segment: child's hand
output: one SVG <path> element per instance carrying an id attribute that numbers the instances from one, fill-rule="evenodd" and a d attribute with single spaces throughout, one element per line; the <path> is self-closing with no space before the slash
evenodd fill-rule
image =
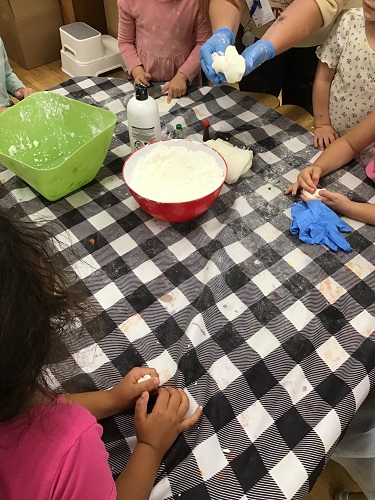
<path id="1" fill-rule="evenodd" d="M 21 100 L 29 96 L 34 92 L 33 89 L 29 88 L 19 88 L 15 93 L 15 97 L 19 100 Z"/>
<path id="2" fill-rule="evenodd" d="M 146 72 L 145 71 L 143 67 L 144 66 L 136 66 L 131 72 L 134 79 L 134 84 L 138 84 L 140 83 L 146 86 L 150 86 L 151 74 Z"/>
<path id="3" fill-rule="evenodd" d="M 314 137 L 314 147 L 319 147 L 322 151 L 326 148 L 337 139 L 340 137 L 339 135 L 331 125 L 320 125 L 315 128 Z"/>
<path id="4" fill-rule="evenodd" d="M 284 191 L 284 194 L 290 194 L 290 193 L 294 196 L 296 195 L 299 189 L 304 189 L 312 194 L 314 193 L 317 187 L 322 171 L 321 167 L 314 165 L 304 168 L 298 175 L 297 181 Z"/>
<path id="5" fill-rule="evenodd" d="M 160 381 L 158 374 L 154 368 L 150 368 L 136 367 L 131 370 L 118 384 L 108 391 L 113 401 L 114 408 L 116 413 L 126 410 L 134 406 L 140 395 L 146 391 L 151 392 L 155 391 L 159 387 Z M 146 375 L 150 375 L 151 379 L 138 383 L 138 380 Z"/>
<path id="6" fill-rule="evenodd" d="M 182 389 L 168 388 L 159 389 L 159 394 L 157 400 L 151 413 L 147 415 L 147 405 L 149 398 L 149 392 L 142 393 L 141 397 L 137 400 L 135 412 L 135 426 L 138 444 L 142 443 L 151 447 L 158 453 L 161 460 L 176 439 L 178 434 L 195 424 L 201 415 L 202 407 L 198 407 L 190 417 L 183 419 L 189 408 L 189 399 Z"/>
<path id="7" fill-rule="evenodd" d="M 321 201 L 335 212 L 341 213 L 345 214 L 349 206 L 352 202 L 349 198 L 342 194 L 328 191 L 326 190 L 321 190 L 318 195 L 321 196 Z"/>
<path id="8" fill-rule="evenodd" d="M 181 72 L 177 72 L 173 79 L 164 86 L 162 92 L 164 94 L 168 92 L 167 102 L 170 103 L 172 98 L 178 98 L 186 94 L 187 88 L 187 84 L 188 80 L 186 76 Z"/>

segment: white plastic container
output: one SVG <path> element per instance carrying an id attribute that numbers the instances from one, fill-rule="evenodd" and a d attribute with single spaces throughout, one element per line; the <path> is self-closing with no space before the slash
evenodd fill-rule
<path id="1" fill-rule="evenodd" d="M 136 93 L 129 101 L 127 107 L 127 113 L 130 142 L 130 146 L 132 151 L 137 149 L 152 142 L 159 141 L 161 138 L 161 127 L 158 107 L 156 102 L 152 97 L 148 96 L 147 87 L 138 83 L 135 87 Z"/>

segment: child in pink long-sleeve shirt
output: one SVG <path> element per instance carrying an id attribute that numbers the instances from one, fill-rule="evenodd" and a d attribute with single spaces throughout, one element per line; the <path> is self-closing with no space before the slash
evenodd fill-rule
<path id="1" fill-rule="evenodd" d="M 211 30 L 209 22 L 200 8 L 197 0 L 147 0 L 147 2 L 140 0 L 118 0 L 119 14 L 119 30 L 118 37 L 119 47 L 124 60 L 136 83 L 142 83 L 148 86 L 150 81 L 169 82 L 163 89 L 164 94 L 168 92 L 168 100 L 180 97 L 185 94 L 189 83 L 196 85 L 202 85 L 199 55 L 200 48 L 211 35 Z"/>

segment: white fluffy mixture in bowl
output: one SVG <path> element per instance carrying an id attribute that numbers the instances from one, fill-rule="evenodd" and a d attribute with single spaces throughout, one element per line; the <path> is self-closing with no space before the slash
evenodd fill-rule
<path id="1" fill-rule="evenodd" d="M 225 174 L 211 154 L 200 151 L 193 151 L 183 146 L 169 147 L 160 143 L 148 153 L 141 157 L 134 169 L 131 186 L 136 193 L 143 197 L 154 201 L 168 203 L 184 202 L 194 200 L 210 194 L 217 189 L 224 180 Z"/>

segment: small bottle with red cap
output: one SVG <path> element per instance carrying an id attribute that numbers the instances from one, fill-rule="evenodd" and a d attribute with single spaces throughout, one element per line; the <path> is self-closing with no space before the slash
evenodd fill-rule
<path id="1" fill-rule="evenodd" d="M 203 123 L 204 128 L 203 131 L 203 142 L 205 142 L 209 140 L 210 138 L 210 130 L 209 132 L 210 123 L 208 119 L 205 119 Z"/>

